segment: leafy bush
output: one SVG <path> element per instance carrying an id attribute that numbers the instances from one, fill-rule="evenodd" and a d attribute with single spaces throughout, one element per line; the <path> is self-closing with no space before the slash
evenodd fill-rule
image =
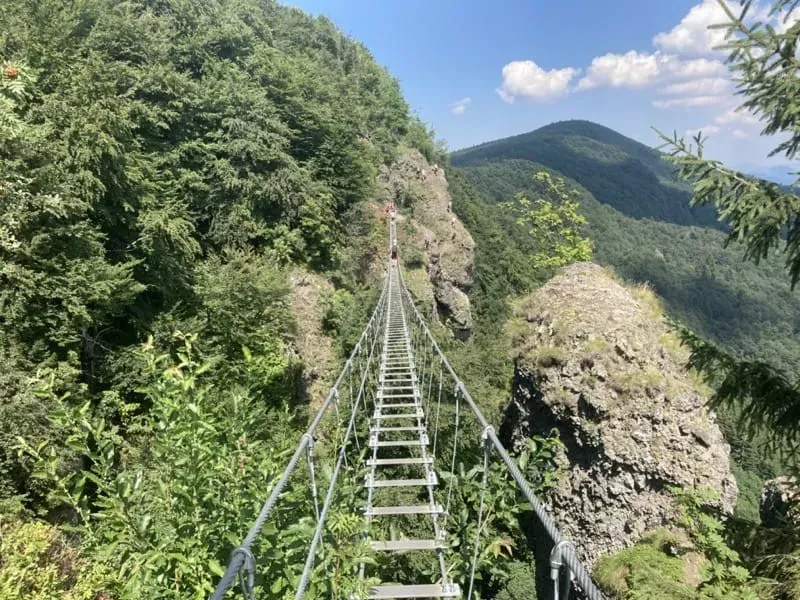
<path id="1" fill-rule="evenodd" d="M 425 264 L 425 256 L 423 251 L 419 247 L 412 245 L 408 245 L 403 248 L 401 255 L 405 267 L 413 269 L 414 268 L 422 268 Z"/>
<path id="2" fill-rule="evenodd" d="M 52 414 L 57 428 L 67 432 L 67 445 L 85 454 L 89 468 L 64 475 L 60 467 L 57 447 L 26 448 L 38 461 L 36 475 L 54 482 L 53 499 L 74 510 L 86 551 L 93 560 L 111 566 L 120 576 L 118 592 L 122 598 L 205 598 L 212 589 L 212 582 L 219 576 L 233 546 L 251 524 L 273 478 L 283 469 L 285 452 L 295 439 L 286 412 L 268 409 L 265 403 L 240 386 L 212 386 L 211 361 L 198 362 L 194 347 L 195 336 L 178 336 L 179 346 L 175 349 L 176 361 L 148 346 L 141 357 L 155 377 L 143 391 L 151 410 L 131 418 L 131 440 L 124 439 L 118 426 L 95 414 L 88 403 L 75 408 L 57 398 L 60 409 Z M 303 514 L 303 505 L 295 505 L 295 516 Z M 275 543 L 277 533 L 265 537 Z"/>
<path id="3" fill-rule="evenodd" d="M 101 563 L 92 563 L 80 554 L 79 550 L 71 545 L 64 534 L 57 527 L 44 523 L 13 519 L 0 523 L 0 598 L 7 600 L 93 600 L 111 597 L 105 594 L 116 587 L 119 583 L 111 569 Z"/>
<path id="4" fill-rule="evenodd" d="M 536 600 L 537 596 L 535 583 L 536 577 L 533 564 L 517 561 L 513 561 L 509 564 L 507 575 L 497 582 L 500 590 L 495 597 L 495 600 Z"/>
<path id="5" fill-rule="evenodd" d="M 634 546 L 613 555 L 601 557 L 594 566 L 594 579 L 606 593 L 615 598 L 623 598 L 633 600 L 649 600 L 655 598 L 666 600 L 696 600 L 694 588 L 684 582 L 684 564 L 680 557 L 667 555 L 664 550 L 674 542 L 674 537 L 666 530 L 659 530 L 646 535 Z"/>
<path id="6" fill-rule="evenodd" d="M 681 529 L 676 531 L 661 529 L 646 533 L 635 546 L 612 555 L 601 557 L 594 566 L 594 575 L 598 584 L 612 597 L 633 600 L 660 598 L 667 600 L 756 600 L 757 596 L 750 582 L 750 575 L 742 565 L 739 555 L 727 545 L 723 537 L 724 525 L 710 510 L 709 503 L 716 501 L 716 494 L 709 490 L 674 489 L 678 510 L 675 522 Z M 683 540 L 682 530 L 689 538 Z"/>

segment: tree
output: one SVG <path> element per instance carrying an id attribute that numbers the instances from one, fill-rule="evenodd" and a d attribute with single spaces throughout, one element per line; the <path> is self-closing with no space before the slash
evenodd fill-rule
<path id="1" fill-rule="evenodd" d="M 501 207 L 513 214 L 517 225 L 528 228 L 535 249 L 530 255 L 534 268 L 548 270 L 575 262 L 589 260 L 591 256 L 591 241 L 581 235 L 580 228 L 586 224 L 586 219 L 578 212 L 579 204 L 574 199 L 579 193 L 574 190 L 568 191 L 562 178 L 554 179 L 549 173 L 541 171 L 535 174 L 534 179 L 542 188 L 542 195 L 531 200 L 523 193 L 517 193 L 514 202 L 501 203 Z"/>
<path id="2" fill-rule="evenodd" d="M 694 193 L 692 204 L 713 205 L 720 218 L 731 227 L 726 243 L 742 243 L 745 247 L 745 258 L 757 263 L 782 248 L 792 287 L 800 281 L 800 197 L 769 182 L 739 173 L 703 156 L 703 132 L 694 137 L 694 144 L 674 134 L 671 138 L 659 132 L 681 177 L 692 183 Z M 738 76 L 738 93 L 746 98 L 739 110 L 748 110 L 764 123 L 763 135 L 788 134 L 788 138 L 778 144 L 770 155 L 781 154 L 793 160 L 800 145 L 800 61 L 795 52 L 800 30 L 800 19 L 788 26 L 784 33 L 760 22 L 751 24 L 748 17 L 753 1 L 743 2 L 741 13 L 735 15 L 725 1 L 718 0 L 729 18 L 729 22 L 714 27 L 726 29 L 726 43 L 721 47 L 729 52 L 727 61 L 732 72 Z M 753 429 L 766 424 L 774 445 L 788 443 L 791 450 L 796 450 L 800 441 L 800 382 L 792 383 L 787 376 L 763 361 L 739 361 L 685 331 L 685 338 L 692 350 L 691 365 L 702 370 L 712 381 L 719 383 L 715 404 L 740 403 L 743 420 Z M 776 0 L 770 11 L 770 17 L 783 15 L 784 20 L 798 4 L 797 0 Z"/>
<path id="3" fill-rule="evenodd" d="M 703 156 L 704 139 L 701 132 L 689 143 L 675 133 L 671 138 L 659 132 L 680 175 L 693 185 L 693 204 L 713 205 L 721 219 L 731 227 L 726 243 L 741 243 L 746 247 L 745 258 L 757 263 L 782 248 L 792 288 L 800 282 L 800 197 L 792 190 L 787 192 L 775 184 L 739 173 Z M 728 52 L 727 64 L 738 80 L 738 93 L 745 99 L 740 109 L 749 111 L 764 123 L 763 135 L 780 135 L 783 140 L 776 145 L 770 156 L 781 154 L 790 160 L 795 159 L 800 143 L 800 59 L 797 54 L 797 43 L 800 36 L 800 19 L 790 24 L 789 17 L 800 2 L 796 0 L 775 0 L 769 12 L 770 19 L 783 18 L 781 28 L 749 20 L 753 0 L 743 1 L 738 15 L 722 0 L 718 0 L 729 21 L 713 27 L 726 29 L 726 42 L 721 48 Z M 736 359 L 713 345 L 684 330 L 683 339 L 691 350 L 690 365 L 699 369 L 709 381 L 718 385 L 713 401 L 715 405 L 734 405 L 739 409 L 742 422 L 752 432 L 766 430 L 774 447 L 785 451 L 797 470 L 797 451 L 800 446 L 800 384 L 764 361 Z M 754 548 L 756 572 L 772 580 L 768 596 L 775 598 L 796 598 L 800 592 L 798 585 L 800 547 L 795 543 L 793 548 L 770 549 L 766 555 Z M 797 533 L 797 522 L 787 524 L 787 528 Z"/>

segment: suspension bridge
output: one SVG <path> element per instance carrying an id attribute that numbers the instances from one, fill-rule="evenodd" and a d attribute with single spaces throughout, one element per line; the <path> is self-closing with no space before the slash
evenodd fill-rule
<path id="1" fill-rule="evenodd" d="M 327 578 L 325 553 L 336 551 L 326 539 L 330 510 L 341 510 L 340 490 L 358 480 L 355 511 L 363 518 L 365 543 L 376 559 L 361 558 L 349 575 L 365 582 L 362 593 L 350 593 L 347 600 L 429 598 L 475 598 L 478 560 L 485 547 L 486 492 L 491 468 L 500 471 L 530 506 L 550 549 L 550 598 L 602 600 L 602 595 L 581 563 L 573 545 L 564 538 L 515 461 L 508 452 L 439 347 L 406 288 L 396 256 L 395 219 L 389 221 L 391 255 L 379 300 L 351 355 L 274 486 L 242 543 L 233 551 L 230 561 L 210 600 L 221 600 L 237 586 L 248 600 L 259 597 L 259 588 L 269 589 L 278 572 L 268 559 L 257 561 L 259 541 L 267 524 L 279 530 L 301 516 L 289 510 L 279 517 L 281 501 L 293 490 L 306 490 L 314 529 L 304 550 L 304 565 L 294 588 L 294 599 L 330 597 L 330 592 L 313 591 L 314 580 Z M 458 541 L 448 530 L 454 498 L 467 483 L 456 462 L 471 457 L 481 467 L 476 515 L 469 515 L 470 527 L 461 525 Z M 323 498 L 320 473 L 325 468 L 328 486 Z M 298 469 L 304 458 L 308 468 Z"/>

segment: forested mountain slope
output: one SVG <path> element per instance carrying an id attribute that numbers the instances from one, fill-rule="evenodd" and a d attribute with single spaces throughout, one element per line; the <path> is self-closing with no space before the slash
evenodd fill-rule
<path id="1" fill-rule="evenodd" d="M 637 205 L 642 218 L 634 218 L 616 209 L 609 197 L 624 196 L 629 184 L 625 179 L 603 179 L 616 187 L 606 190 L 603 200 L 593 191 L 594 181 L 580 182 L 576 173 L 585 178 L 583 163 L 564 162 L 555 167 L 532 158 L 546 152 L 541 147 L 551 143 L 535 136 L 535 132 L 528 138 L 529 144 L 516 146 L 519 153 L 529 154 L 531 158 L 497 159 L 476 158 L 471 148 L 454 156 L 454 164 L 468 165 L 460 168 L 479 193 L 480 201 L 490 205 L 510 200 L 519 191 L 536 192 L 533 173 L 539 170 L 551 170 L 567 178 L 568 187 L 579 190 L 581 209 L 588 219 L 586 230 L 595 243 L 595 257 L 599 262 L 613 266 L 626 278 L 637 281 L 649 281 L 666 301 L 672 313 L 704 335 L 721 343 L 733 352 L 741 355 L 762 356 L 793 372 L 800 372 L 800 346 L 796 334 L 800 325 L 800 298 L 790 292 L 781 259 L 768 260 L 757 266 L 743 260 L 743 251 L 734 245 L 723 249 L 725 235 L 712 227 L 677 225 L 649 202 L 643 191 Z M 605 131 L 618 147 L 647 148 L 626 138 L 599 126 L 593 126 L 592 131 Z M 567 127 L 567 134 L 583 122 L 556 123 L 539 131 Z M 479 156 L 483 148 L 504 147 L 503 140 L 475 148 Z M 604 163 L 595 160 L 596 173 L 604 172 Z M 665 162 L 662 173 L 670 174 Z M 670 185 L 677 189 L 679 185 L 673 181 Z M 513 243 L 521 243 L 518 235 Z M 503 220 L 496 213 L 492 218 Z M 701 219 L 691 224 L 700 225 Z"/>
<path id="2" fill-rule="evenodd" d="M 565 178 L 567 187 L 577 190 L 581 212 L 587 217 L 586 234 L 594 241 L 594 261 L 611 266 L 629 282 L 648 282 L 665 302 L 669 314 L 736 355 L 766 359 L 790 373 L 800 373 L 800 343 L 796 337 L 800 326 L 800 299 L 789 287 L 781 257 L 773 257 L 757 266 L 743 259 L 743 249 L 735 244 L 724 249 L 725 234 L 715 228 L 681 225 L 653 218 L 634 218 L 599 200 L 588 188 L 572 179 L 571 162 L 564 163 L 561 171 L 525 158 L 472 161 L 469 150 L 459 154 L 454 162 L 469 165 L 455 169 L 450 178 L 456 212 L 461 216 L 476 238 L 476 284 L 472 296 L 479 322 L 490 331 L 497 330 L 508 316 L 506 298 L 544 283 L 531 269 L 527 258 L 532 240 L 498 204 L 513 199 L 520 191 L 530 198 L 542 195 L 542 188 L 534 179 L 535 172 L 545 170 Z M 772 454 L 761 451 L 758 439 L 751 443 L 736 423 L 736 414 L 723 411 L 720 417 L 727 440 L 731 444 L 740 491 L 740 513 L 755 519 L 762 481 L 776 476 L 783 468 Z M 535 142 L 526 147 L 537 156 Z M 628 140 L 634 149 L 638 144 Z"/>
<path id="3" fill-rule="evenodd" d="M 288 447 L 303 431 L 314 380 L 329 376 L 332 347 L 348 353 L 374 302 L 369 267 L 385 243 L 374 214 L 375 174 L 410 146 L 438 159 L 428 131 L 410 113 L 397 83 L 362 47 L 327 21 L 262 0 L 59 1 L 4 0 L 0 5 L 0 301 L 0 508 L 0 597 L 16 597 L 15 589 L 35 590 L 43 597 L 204 598 L 240 534 L 251 524 Z M 77 526 L 74 550 L 56 528 L 37 522 L 20 525 L 19 517 L 37 515 Z M 42 543 L 20 553 L 32 536 Z M 298 562 L 286 556 L 288 573 Z M 334 340 L 314 341 L 324 331 Z"/>
<path id="4" fill-rule="evenodd" d="M 563 173 L 591 192 L 598 201 L 611 205 L 622 213 L 635 218 L 648 218 L 685 225 L 698 225 L 723 228 L 716 219 L 713 209 L 706 207 L 690 207 L 691 189 L 675 180 L 669 167 L 657 151 L 598 124 L 586 121 L 574 120 L 554 123 L 531 132 L 487 143 L 453 153 L 452 161 L 455 166 L 478 166 L 484 163 L 507 159 L 524 159 L 536 162 Z"/>

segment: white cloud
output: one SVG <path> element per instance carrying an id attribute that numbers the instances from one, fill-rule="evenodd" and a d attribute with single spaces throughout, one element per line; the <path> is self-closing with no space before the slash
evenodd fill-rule
<path id="1" fill-rule="evenodd" d="M 471 97 L 465 97 L 449 105 L 452 114 L 458 116 L 462 115 L 466 112 L 467 106 L 471 101 Z"/>
<path id="2" fill-rule="evenodd" d="M 691 108 L 718 105 L 727 102 L 728 98 L 724 96 L 696 96 L 694 97 L 675 98 L 668 100 L 656 100 L 652 102 L 653 106 L 660 109 L 683 108 Z"/>
<path id="3" fill-rule="evenodd" d="M 573 78 L 579 73 L 579 69 L 571 68 L 555 69 L 546 71 L 530 60 L 523 61 L 513 61 L 505 65 L 502 70 L 503 80 L 503 86 L 496 91 L 506 103 L 513 103 L 518 100 L 525 100 L 544 101 L 563 96 L 568 92 L 569 85 Z"/>
<path id="4" fill-rule="evenodd" d="M 725 29 L 709 29 L 709 26 L 728 22 L 729 18 L 717 0 L 704 0 L 698 4 L 692 7 L 686 16 L 671 31 L 657 34 L 653 39 L 653 44 L 663 51 L 679 54 L 708 54 L 713 52 L 713 48 L 725 42 Z M 727 4 L 734 14 L 739 14 L 740 8 L 735 4 L 728 1 Z"/>
<path id="5" fill-rule="evenodd" d="M 730 107 L 724 112 L 720 114 L 714 119 L 714 123 L 697 129 L 690 129 L 685 132 L 686 135 L 695 135 L 700 131 L 706 134 L 724 133 L 738 139 L 748 139 L 758 135 L 758 131 L 754 126 L 758 125 L 760 122 L 756 117 L 744 109 L 738 109 L 735 107 Z M 728 99 L 733 102 L 733 97 Z"/>
<path id="6" fill-rule="evenodd" d="M 659 61 L 661 57 L 657 55 L 640 53 L 632 50 L 624 54 L 616 54 L 610 53 L 594 58 L 585 76 L 579 81 L 577 89 L 582 90 L 591 89 L 603 85 L 614 87 L 642 87 L 652 83 L 659 75 L 660 70 Z"/>
<path id="7" fill-rule="evenodd" d="M 710 135 L 715 134 L 720 132 L 720 127 L 713 125 L 707 125 L 697 129 L 690 129 L 686 130 L 685 135 L 690 136 L 695 136 L 701 132 L 705 135 Z"/>
<path id="8" fill-rule="evenodd" d="M 698 58 L 690 60 L 684 60 L 677 57 L 671 57 L 671 63 L 672 72 L 676 77 L 687 78 L 698 78 L 719 77 L 729 75 L 728 67 L 721 61 L 716 59 Z"/>
<path id="9" fill-rule="evenodd" d="M 756 125 L 760 122 L 758 118 L 745 109 L 738 109 L 733 107 L 716 117 L 715 124 L 722 125 L 740 124 L 747 125 Z"/>
<path id="10" fill-rule="evenodd" d="M 673 55 L 656 52 L 652 54 L 642 53 L 633 50 L 623 54 L 610 53 L 593 59 L 586 75 L 578 83 L 577 90 L 586 90 L 601 86 L 636 88 L 640 88 L 676 80 L 691 78 L 712 78 L 727 74 L 727 68 L 721 61 L 702 58 L 685 60 Z"/>
<path id="11" fill-rule="evenodd" d="M 659 93 L 666 95 L 689 96 L 717 95 L 726 94 L 729 90 L 731 81 L 728 79 L 719 77 L 717 78 L 704 78 L 671 84 L 659 90 Z"/>

